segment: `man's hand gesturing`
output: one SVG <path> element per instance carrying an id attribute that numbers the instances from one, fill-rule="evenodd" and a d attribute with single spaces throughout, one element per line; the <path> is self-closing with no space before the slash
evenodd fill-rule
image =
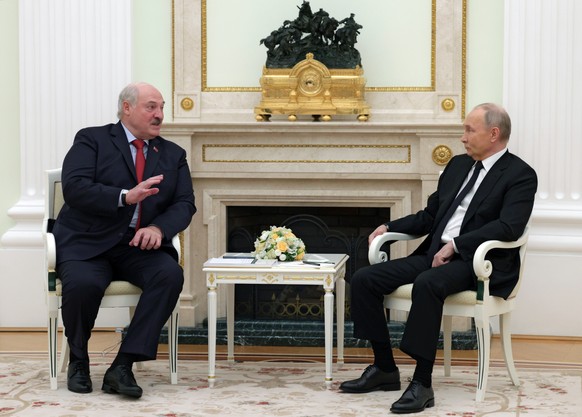
<path id="1" fill-rule="evenodd" d="M 156 194 L 159 192 L 159 188 L 151 188 L 154 186 L 162 182 L 163 180 L 163 174 L 159 174 L 161 175 L 154 176 L 147 179 L 138 184 L 138 185 L 127 192 L 126 199 L 127 204 L 133 205 L 138 203 L 142 201 L 148 197 Z"/>

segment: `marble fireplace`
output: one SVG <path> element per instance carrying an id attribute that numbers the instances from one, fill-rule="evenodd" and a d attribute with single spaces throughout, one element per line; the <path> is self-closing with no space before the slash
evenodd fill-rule
<path id="1" fill-rule="evenodd" d="M 382 25 L 367 25 L 369 39 L 382 39 L 373 52 L 365 53 L 366 99 L 371 108 L 371 119 L 360 123 L 353 117 L 338 117 L 328 122 L 317 122 L 305 117 L 293 122 L 273 117 L 271 122 L 256 122 L 252 110 L 260 101 L 262 93 L 258 83 L 265 55 L 257 55 L 257 41 L 280 20 L 279 8 L 267 9 L 232 21 L 231 33 L 246 33 L 244 37 L 219 36 L 224 27 L 221 3 L 202 0 L 174 0 L 173 5 L 173 92 L 172 121 L 165 123 L 162 135 L 187 149 L 198 210 L 185 236 L 186 282 L 181 298 L 181 326 L 200 326 L 207 316 L 206 285 L 201 266 L 207 258 L 222 255 L 227 249 L 229 207 L 307 207 L 337 210 L 348 208 L 384 208 L 393 219 L 423 208 L 428 195 L 435 189 L 439 173 L 452 155 L 465 152 L 460 140 L 465 109 L 465 75 L 466 0 L 428 0 L 419 8 L 407 5 L 399 12 L 424 29 L 413 36 L 391 36 L 385 29 L 395 26 L 398 15 L 387 13 L 381 17 Z M 377 9 L 347 1 L 340 7 L 363 17 Z M 398 243 L 390 247 L 391 257 L 405 256 L 415 243 Z M 405 50 L 419 52 L 401 62 L 389 54 L 389 50 Z M 232 4 L 242 15 L 258 4 L 251 1 Z M 218 292 L 219 317 L 225 314 L 225 294 Z M 293 4 L 289 15 L 297 13 Z M 467 321 L 458 324 L 467 329 Z M 365 48 L 364 38 L 358 45 Z"/>
<path id="2" fill-rule="evenodd" d="M 185 235 L 186 269 L 186 281 L 181 300 L 181 326 L 197 326 L 206 318 L 206 288 L 201 266 L 208 257 L 219 256 L 227 250 L 228 232 L 228 212 L 231 207 L 263 208 L 268 207 L 321 207 L 337 210 L 343 208 L 385 208 L 392 219 L 422 209 L 428 195 L 435 189 L 439 172 L 453 154 L 465 152 L 459 140 L 462 133 L 461 124 L 402 124 L 346 121 L 324 123 L 312 122 L 244 123 L 174 123 L 166 125 L 163 135 L 187 149 L 198 211 Z M 400 243 L 390 246 L 391 257 L 405 256 L 412 248 Z M 224 294 L 219 293 L 219 317 L 225 313 Z M 467 328 L 467 322 L 458 322 L 460 328 Z"/>

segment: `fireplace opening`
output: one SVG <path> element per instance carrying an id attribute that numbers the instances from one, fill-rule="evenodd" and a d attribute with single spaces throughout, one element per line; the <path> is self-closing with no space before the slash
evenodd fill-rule
<path id="1" fill-rule="evenodd" d="M 390 220 L 390 208 L 352 207 L 340 207 L 266 206 L 259 207 L 241 206 L 228 206 L 227 211 L 227 222 L 228 230 L 227 251 L 232 252 L 250 252 L 254 250 L 254 242 L 261 232 L 273 225 L 286 227 L 292 229 L 293 233 L 304 241 L 307 253 L 344 253 L 350 255 L 346 267 L 346 319 L 350 317 L 349 281 L 352 274 L 359 268 L 368 264 L 368 236 L 378 225 Z M 241 285 L 235 287 L 235 320 L 249 319 L 254 320 L 323 320 L 324 314 L 323 301 L 324 289 L 315 286 L 293 285 Z"/>

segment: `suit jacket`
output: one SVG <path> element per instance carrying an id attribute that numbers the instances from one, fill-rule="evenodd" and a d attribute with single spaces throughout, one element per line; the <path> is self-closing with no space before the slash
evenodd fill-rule
<path id="1" fill-rule="evenodd" d="M 57 249 L 57 263 L 69 260 L 85 260 L 103 253 L 118 243 L 127 231 L 136 206 L 118 207 L 121 189 L 130 189 L 137 185 L 135 167 L 123 125 L 119 122 L 99 127 L 84 128 L 78 132 L 70 149 L 64 159 L 62 171 L 62 184 L 65 203 L 60 212 L 53 228 Z M 196 210 L 191 177 L 185 150 L 174 143 L 159 137 L 150 140 L 143 179 L 160 174 L 164 175 L 163 181 L 158 185 L 159 193 L 142 200 L 141 224 L 145 226 L 151 224 L 158 226 L 163 232 L 162 248 L 177 256 L 170 242 L 173 236 L 187 227 Z"/>
<path id="2" fill-rule="evenodd" d="M 474 254 L 478 246 L 487 240 L 514 241 L 522 235 L 532 212 L 537 186 L 537 176 L 533 168 L 513 154 L 506 152 L 493 166 L 484 178 L 471 201 L 462 223 L 459 236 L 454 239 L 457 249 L 462 260 L 472 264 Z M 426 253 L 431 242 L 434 230 L 459 191 L 463 182 L 475 161 L 466 154 L 453 157 L 440 176 L 436 192 L 430 195 L 426 206 L 423 210 L 388 223 L 389 231 L 421 235 L 429 234 L 412 255 Z M 489 252 L 487 258 L 492 261 L 493 269 L 490 279 L 491 294 L 507 298 L 517 282 L 520 263 L 518 249 L 496 249 Z"/>

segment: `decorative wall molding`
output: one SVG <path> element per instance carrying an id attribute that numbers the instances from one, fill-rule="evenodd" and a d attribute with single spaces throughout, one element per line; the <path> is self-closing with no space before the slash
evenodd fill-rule
<path id="1" fill-rule="evenodd" d="M 175 119 L 191 122 L 202 121 L 221 121 L 225 122 L 254 120 L 253 108 L 260 103 L 261 94 L 258 82 L 261 75 L 263 62 L 257 63 L 256 74 L 257 85 L 253 87 L 232 85 L 208 88 L 206 80 L 209 56 L 223 58 L 222 66 L 212 61 L 212 68 L 225 72 L 238 70 L 225 54 L 207 50 L 210 46 L 222 50 L 232 49 L 230 42 L 232 34 L 225 32 L 223 27 L 213 31 L 207 26 L 224 22 L 224 18 L 206 15 L 211 12 L 208 0 L 174 0 L 174 89 Z M 422 3 L 422 7 L 430 8 L 431 31 L 426 41 L 431 43 L 427 53 L 431 55 L 426 61 L 431 78 L 425 87 L 419 88 L 409 87 L 369 88 L 366 94 L 366 100 L 372 108 L 372 119 L 382 121 L 395 121 L 460 123 L 464 117 L 465 103 L 465 61 L 466 16 L 467 0 L 428 0 Z M 362 8 L 371 9 L 370 2 L 363 4 L 350 2 L 350 12 L 355 12 L 357 17 L 363 13 Z M 261 36 L 252 33 L 248 36 L 256 36 L 256 41 L 249 51 L 235 52 L 242 55 L 256 55 Z M 214 38 L 214 44 L 209 46 L 208 32 L 223 34 Z M 402 60 L 395 62 L 387 56 L 385 65 L 399 65 Z M 269 19 L 269 10 L 263 10 L 258 19 Z M 377 18 L 387 26 L 395 16 L 383 18 Z M 251 10 L 260 2 L 247 2 L 246 7 Z M 280 24 L 279 20 L 271 16 L 273 28 Z M 185 99 L 190 99 L 187 106 L 181 106 Z M 383 51 L 376 51 L 378 55 L 384 57 Z M 364 40 L 358 39 L 358 45 L 363 45 Z M 247 20 L 241 19 L 247 26 Z"/>

